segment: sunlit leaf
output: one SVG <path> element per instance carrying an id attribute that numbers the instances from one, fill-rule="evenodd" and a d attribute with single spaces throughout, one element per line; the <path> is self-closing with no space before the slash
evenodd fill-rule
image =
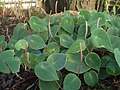
<path id="1" fill-rule="evenodd" d="M 74 29 L 74 23 L 73 19 L 69 16 L 70 17 L 63 17 L 62 22 L 61 20 L 61 25 L 64 30 L 71 34 L 73 33 Z"/>
<path id="2" fill-rule="evenodd" d="M 47 61 L 54 65 L 55 69 L 59 71 L 60 69 L 61 71 L 62 67 L 63 69 L 66 63 L 66 55 L 61 53 L 55 53 L 51 55 L 47 58 Z"/>
<path id="3" fill-rule="evenodd" d="M 91 70 L 89 69 L 91 68 L 86 65 L 84 60 L 83 60 L 81 65 L 80 60 L 80 55 L 78 54 L 67 54 L 67 61 L 65 67 L 67 70 L 78 74 L 79 70 L 80 72 L 80 74 L 85 72 L 89 70 Z"/>
<path id="4" fill-rule="evenodd" d="M 25 37 L 25 39 L 28 43 L 31 48 L 34 49 L 44 49 L 42 48 L 46 47 L 46 45 L 43 39 L 38 35 L 33 35 Z"/>
<path id="5" fill-rule="evenodd" d="M 74 41 L 71 37 L 65 34 L 61 34 L 63 35 L 60 35 L 60 44 L 64 47 L 69 48 Z"/>
<path id="6" fill-rule="evenodd" d="M 33 16 L 31 17 L 29 22 L 32 29 L 33 30 L 39 32 L 43 32 L 48 30 L 47 25 L 47 23 L 38 17 L 37 16 Z"/>
<path id="7" fill-rule="evenodd" d="M 113 49 L 117 48 L 120 49 L 120 37 L 111 35 L 109 36 L 111 43 Z"/>
<path id="8" fill-rule="evenodd" d="M 106 30 L 101 29 L 98 29 L 94 30 L 91 34 L 91 40 L 93 45 L 98 48 L 105 48 L 111 51 L 112 51 L 112 49 L 111 42 L 109 37 L 105 31 Z"/>
<path id="9" fill-rule="evenodd" d="M 88 54 L 85 58 L 85 63 L 90 67 L 99 71 L 101 63 L 100 57 L 98 55 L 94 53 L 92 53 Z"/>
<path id="10" fill-rule="evenodd" d="M 80 44 L 81 42 L 82 50 L 83 52 L 86 48 L 85 43 L 85 41 L 81 39 L 77 39 L 79 40 L 74 41 L 67 51 L 67 53 L 79 53 L 80 51 Z"/>
<path id="11" fill-rule="evenodd" d="M 108 63 L 106 67 L 106 70 L 108 74 L 116 76 L 120 74 L 120 68 L 117 63 L 116 61 L 112 61 Z"/>
<path id="12" fill-rule="evenodd" d="M 87 21 L 90 19 L 91 15 L 89 11 L 87 10 L 82 10 L 81 12 L 80 10 L 80 15 L 84 17 L 86 20 Z"/>
<path id="13" fill-rule="evenodd" d="M 106 17 L 103 13 L 99 12 L 95 13 L 91 16 L 91 17 L 88 22 L 90 26 L 92 26 L 96 24 L 100 25 L 100 26 L 104 25 L 106 21 Z"/>
<path id="14" fill-rule="evenodd" d="M 26 40 L 22 39 L 20 39 L 20 40 L 16 42 L 15 47 L 18 51 L 21 49 L 26 49 L 28 46 L 28 42 Z"/>
<path id="15" fill-rule="evenodd" d="M 90 71 L 85 73 L 84 76 L 84 80 L 86 84 L 92 87 L 96 85 L 97 83 L 98 85 L 98 76 L 96 72 L 92 70 Z"/>
<path id="16" fill-rule="evenodd" d="M 12 72 L 13 73 L 17 73 L 19 71 L 20 67 L 20 59 L 18 57 L 14 57 L 15 53 L 14 54 L 14 50 L 5 50 L 7 51 L 3 51 L 0 55 L 0 72 L 4 73 L 8 73 Z"/>
<path id="17" fill-rule="evenodd" d="M 115 58 L 119 67 L 120 67 L 120 50 L 117 48 L 115 48 L 114 51 Z"/>
<path id="18" fill-rule="evenodd" d="M 51 63 L 44 61 L 45 62 L 40 62 L 39 64 L 35 66 L 35 73 L 39 79 L 40 79 L 44 81 L 52 81 L 59 80 L 58 75 L 57 77 L 57 73 L 54 67 Z"/>
<path id="19" fill-rule="evenodd" d="M 68 73 L 70 74 L 67 74 L 64 80 L 63 85 L 64 90 L 79 90 L 80 86 L 81 86 L 81 82 L 79 78 L 74 74 L 72 73 Z"/>
<path id="20" fill-rule="evenodd" d="M 60 51 L 60 49 L 57 43 L 56 42 L 52 42 L 50 43 L 44 48 L 43 53 L 44 56 L 48 56 L 54 53 L 59 53 Z"/>

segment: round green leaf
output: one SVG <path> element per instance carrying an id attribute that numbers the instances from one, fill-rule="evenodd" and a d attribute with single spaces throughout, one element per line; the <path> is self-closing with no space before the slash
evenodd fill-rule
<path id="1" fill-rule="evenodd" d="M 31 48 L 36 50 L 37 49 L 44 49 L 42 48 L 46 47 L 46 45 L 44 41 L 40 36 L 36 35 L 30 35 L 32 36 L 28 36 L 24 38 L 26 39 L 28 43 Z"/>
<path id="2" fill-rule="evenodd" d="M 78 32 L 77 39 L 84 39 L 86 31 L 86 26 L 87 25 L 83 24 L 79 27 Z M 90 34 L 90 28 L 88 26 L 88 33 L 86 37 Z"/>
<path id="3" fill-rule="evenodd" d="M 117 48 L 115 48 L 114 51 L 115 58 L 119 67 L 120 67 L 120 50 Z"/>
<path id="4" fill-rule="evenodd" d="M 120 49 L 120 37 L 111 35 L 109 36 L 111 43 L 113 49 L 117 48 Z"/>
<path id="5" fill-rule="evenodd" d="M 17 40 L 21 39 L 27 35 L 28 35 L 27 26 L 27 24 L 25 23 L 18 23 L 14 29 L 13 31 L 13 35 L 12 35 L 11 39 L 16 40 Z"/>
<path id="6" fill-rule="evenodd" d="M 79 39 L 84 39 L 86 31 L 86 26 L 87 25 L 83 24 L 78 28 L 78 32 L 77 37 Z"/>
<path id="7" fill-rule="evenodd" d="M 37 16 L 33 16 L 31 17 L 29 22 L 32 29 L 33 30 L 39 32 L 43 32 L 48 30 L 47 25 L 48 24 L 44 22 L 46 21 L 44 21 L 38 17 Z"/>
<path id="8" fill-rule="evenodd" d="M 15 57 L 11 58 L 5 60 L 7 61 L 5 61 L 7 64 L 10 70 L 11 71 L 13 72 L 11 73 L 15 73 L 19 72 L 20 66 L 21 62 L 20 64 L 20 59 L 18 57 Z"/>
<path id="9" fill-rule="evenodd" d="M 74 29 L 74 22 L 72 18 L 70 17 L 72 16 L 67 16 L 69 17 L 63 17 L 62 22 L 61 20 L 61 25 L 64 30 L 71 34 L 73 33 Z"/>
<path id="10" fill-rule="evenodd" d="M 45 81 L 39 80 L 39 86 L 40 90 L 58 90 L 59 88 L 59 87 L 56 82 L 57 81 Z"/>
<path id="11" fill-rule="evenodd" d="M 109 35 L 120 36 L 120 30 L 117 28 L 113 26 L 114 27 L 110 27 L 107 31 L 108 36 Z"/>
<path id="12" fill-rule="evenodd" d="M 40 62 L 39 64 L 35 66 L 35 73 L 39 79 L 40 79 L 44 81 L 52 81 L 59 80 L 58 75 L 57 77 L 57 73 L 54 67 L 51 63 L 44 61 L 45 62 Z"/>
<path id="13" fill-rule="evenodd" d="M 82 46 L 82 50 L 83 52 L 86 48 L 85 41 L 81 39 L 77 39 L 79 40 L 74 41 L 67 51 L 67 53 L 79 53 L 80 51 L 80 42 Z M 74 47 L 74 48 L 73 49 L 73 47 Z"/>
<path id="14" fill-rule="evenodd" d="M 96 30 L 96 28 L 101 28 L 102 30 L 102 27 L 100 26 L 97 27 L 97 24 L 96 24 L 94 25 L 90 28 L 90 30 L 91 32 L 95 30 Z"/>
<path id="15" fill-rule="evenodd" d="M 61 85 L 62 84 L 62 76 L 60 72 L 57 72 L 58 75 L 59 76 L 60 80 L 57 80 L 57 81 L 42 81 L 42 80 L 39 80 L 39 88 L 40 88 L 40 90 L 59 90 L 59 85 Z M 59 84 L 59 85 L 58 84 Z"/>
<path id="16" fill-rule="evenodd" d="M 89 70 L 90 70 L 90 66 L 89 68 L 85 63 L 83 59 L 82 64 L 80 64 L 80 54 L 67 54 L 67 61 L 65 67 L 67 70 L 75 73 L 78 74 L 78 73 L 80 69 L 80 74 L 85 72 Z"/>
<path id="17" fill-rule="evenodd" d="M 39 35 L 46 43 L 48 40 L 48 31 L 41 32 L 39 33 L 35 31 L 32 31 L 32 36 L 34 34 Z"/>
<path id="18" fill-rule="evenodd" d="M 81 12 L 80 10 L 80 15 L 84 16 L 84 17 L 86 20 L 87 21 L 90 19 L 91 15 L 89 11 L 87 10 L 82 10 Z"/>
<path id="19" fill-rule="evenodd" d="M 77 22 L 79 25 L 85 24 L 85 18 L 83 16 L 79 16 L 81 17 L 78 17 Z"/>
<path id="20" fill-rule="evenodd" d="M 0 55 L 0 72 L 4 73 L 8 73 L 12 72 L 13 73 L 17 73 L 19 71 L 20 67 L 20 59 L 18 57 L 14 57 L 15 54 L 13 50 L 6 50 L 8 51 L 3 51 Z"/>
<path id="21" fill-rule="evenodd" d="M 50 43 L 44 48 L 43 53 L 44 56 L 48 56 L 52 54 L 53 53 L 59 53 L 60 51 L 60 49 L 57 43 L 56 42 L 52 42 Z"/>
<path id="22" fill-rule="evenodd" d="M 2 46 L 2 50 L 5 50 L 7 46 L 7 42 L 5 41 L 0 45 Z"/>
<path id="23" fill-rule="evenodd" d="M 115 19 L 110 22 L 112 22 L 112 26 L 113 25 L 119 29 L 120 27 L 120 17 L 115 17 Z"/>
<path id="24" fill-rule="evenodd" d="M 69 48 L 74 41 L 71 37 L 65 34 L 61 34 L 63 35 L 60 35 L 60 43 L 63 47 L 68 48 Z"/>
<path id="25" fill-rule="evenodd" d="M 97 83 L 98 85 L 98 76 L 96 72 L 92 70 L 90 71 L 85 73 L 84 76 L 84 80 L 86 84 L 92 87 L 96 85 Z"/>
<path id="26" fill-rule="evenodd" d="M 106 70 L 108 74 L 116 76 L 120 74 L 120 68 L 117 63 L 118 62 L 112 61 L 111 61 L 107 64 L 106 69 Z"/>
<path id="27" fill-rule="evenodd" d="M 101 63 L 100 57 L 98 55 L 94 53 L 92 53 L 88 54 L 85 58 L 85 63 L 90 67 L 99 71 Z"/>
<path id="28" fill-rule="evenodd" d="M 91 34 L 91 40 L 93 45 L 98 48 L 105 48 L 111 51 L 112 51 L 112 48 L 109 36 L 107 34 L 105 31 L 106 30 L 101 29 L 98 29 L 94 30 Z"/>
<path id="29" fill-rule="evenodd" d="M 18 51 L 21 49 L 26 49 L 28 46 L 28 42 L 26 40 L 22 39 L 20 39 L 20 40 L 16 42 L 15 47 Z"/>
<path id="30" fill-rule="evenodd" d="M 51 33 L 54 37 L 56 35 L 59 29 L 59 25 L 53 25 L 55 26 L 51 27 Z M 50 35 L 49 34 L 49 36 L 50 36 Z"/>
<path id="31" fill-rule="evenodd" d="M 105 24 L 106 21 L 106 17 L 103 13 L 99 12 L 98 13 L 94 13 L 91 17 L 88 22 L 90 26 L 94 26 L 93 25 L 97 24 L 98 20 L 99 19 L 100 19 L 99 22 L 100 27 L 101 26 Z"/>
<path id="32" fill-rule="evenodd" d="M 75 74 L 71 73 L 69 74 L 67 74 L 64 80 L 63 85 L 64 90 L 79 90 L 79 89 L 81 85 L 81 81 L 80 80 Z"/>
<path id="33" fill-rule="evenodd" d="M 66 63 L 66 55 L 61 53 L 55 53 L 51 55 L 47 58 L 47 61 L 54 65 L 55 69 L 58 71 L 62 69 L 62 67 L 63 69 Z"/>

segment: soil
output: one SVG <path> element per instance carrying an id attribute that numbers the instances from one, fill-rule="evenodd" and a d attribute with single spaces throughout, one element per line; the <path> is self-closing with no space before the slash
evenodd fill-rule
<path id="1" fill-rule="evenodd" d="M 4 74 L 0 73 L 0 90 L 39 90 L 38 85 L 38 80 L 36 76 L 35 76 L 33 72 L 20 71 L 19 76 L 18 76 L 15 74 Z"/>

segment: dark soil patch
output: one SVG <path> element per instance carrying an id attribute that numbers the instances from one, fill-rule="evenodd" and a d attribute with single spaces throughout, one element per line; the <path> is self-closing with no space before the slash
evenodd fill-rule
<path id="1" fill-rule="evenodd" d="M 38 87 L 38 81 L 36 76 L 25 76 L 28 78 L 22 77 L 24 79 L 22 79 L 18 77 L 14 74 L 4 74 L 0 73 L 0 90 L 39 90 Z"/>

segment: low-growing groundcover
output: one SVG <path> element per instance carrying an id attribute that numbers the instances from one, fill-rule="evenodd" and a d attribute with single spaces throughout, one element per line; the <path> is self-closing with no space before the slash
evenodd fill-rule
<path id="1" fill-rule="evenodd" d="M 92 89 L 96 88 L 101 89 L 116 89 L 120 87 L 120 45 L 120 17 L 115 16 L 111 16 L 105 12 L 95 12 L 97 11 L 90 12 L 86 10 L 82 10 L 78 16 L 71 16 L 68 10 L 64 14 L 64 16 L 48 16 L 42 19 L 36 16 L 31 17 L 28 23 L 21 23 L 17 24 L 13 31 L 13 33 L 8 44 L 5 40 L 5 36 L 3 35 L 0 36 L 0 46 L 1 50 L 0 57 L 0 72 L 5 74 L 14 73 L 20 76 L 20 68 L 24 69 L 25 71 L 29 72 L 30 77 L 33 71 L 37 79 L 26 90 L 30 89 L 36 85 L 38 85 L 40 90 L 69 90 Z M 30 26 L 31 29 L 27 28 Z"/>

